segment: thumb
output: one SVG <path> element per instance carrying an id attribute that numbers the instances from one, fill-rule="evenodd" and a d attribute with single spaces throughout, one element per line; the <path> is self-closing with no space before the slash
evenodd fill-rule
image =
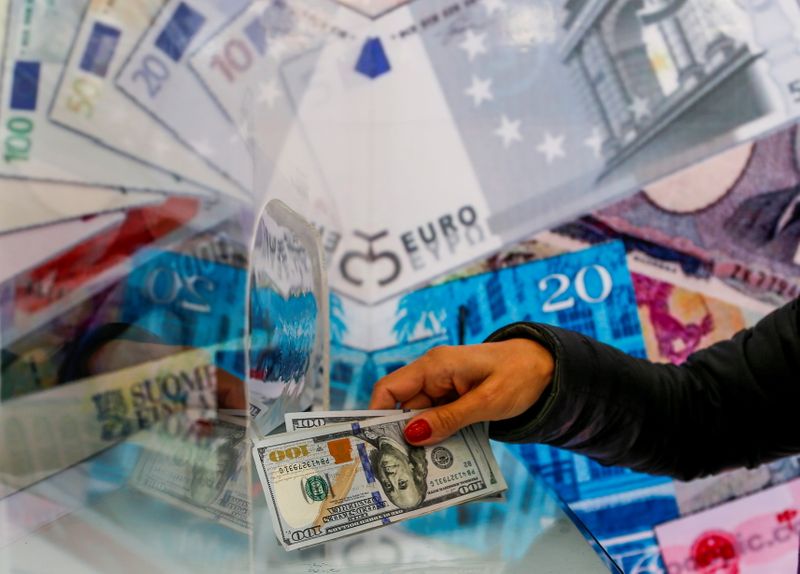
<path id="1" fill-rule="evenodd" d="M 430 409 L 411 419 L 405 428 L 404 435 L 407 441 L 413 445 L 424 446 L 435 444 L 442 441 L 451 436 L 463 428 L 481 420 L 482 403 L 473 393 L 467 393 L 456 400 L 445 405 Z"/>

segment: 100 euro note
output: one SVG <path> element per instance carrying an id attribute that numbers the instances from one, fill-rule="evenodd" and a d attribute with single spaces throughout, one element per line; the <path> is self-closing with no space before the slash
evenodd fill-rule
<path id="1" fill-rule="evenodd" d="M 482 460 L 481 450 L 474 435 L 461 431 L 434 447 L 411 447 L 403 440 L 403 427 L 414 414 L 404 413 L 362 422 L 340 424 L 272 436 L 257 443 L 253 450 L 257 470 L 265 492 L 275 532 L 284 548 L 291 550 L 314 545 L 418 516 L 506 490 L 506 483 L 498 473 L 496 485 L 489 484 L 489 472 Z"/>

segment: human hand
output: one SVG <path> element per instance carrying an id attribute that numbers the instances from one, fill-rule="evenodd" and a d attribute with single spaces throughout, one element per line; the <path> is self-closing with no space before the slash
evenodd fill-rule
<path id="1" fill-rule="evenodd" d="M 554 360 L 550 352 L 538 343 L 525 339 L 512 339 L 505 341 L 466 346 L 438 347 L 431 350 L 418 360 L 395 371 L 376 383 L 369 407 L 373 409 L 393 409 L 399 403 L 403 409 L 429 409 L 410 420 L 405 429 L 406 440 L 414 445 L 429 445 L 442 441 L 464 427 L 478 422 L 503 420 L 522 414 L 537 401 L 551 381 L 554 367 Z"/>

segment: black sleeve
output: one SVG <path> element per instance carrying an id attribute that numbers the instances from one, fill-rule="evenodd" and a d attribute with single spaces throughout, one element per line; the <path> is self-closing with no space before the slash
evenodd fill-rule
<path id="1" fill-rule="evenodd" d="M 800 409 L 800 298 L 764 318 L 756 326 L 694 354 L 681 366 L 652 363 L 631 357 L 611 347 L 571 331 L 541 324 L 515 323 L 490 335 L 489 342 L 525 337 L 545 345 L 555 356 L 554 380 L 537 404 L 519 417 L 490 424 L 491 438 L 509 442 L 539 442 L 585 454 L 604 464 L 625 466 L 644 472 L 669 475 L 687 480 L 738 466 L 750 467 L 800 451 L 800 425 L 797 414 Z"/>

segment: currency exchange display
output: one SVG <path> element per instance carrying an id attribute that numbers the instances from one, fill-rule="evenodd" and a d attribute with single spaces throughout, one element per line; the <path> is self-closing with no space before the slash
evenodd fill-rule
<path id="1" fill-rule="evenodd" d="M 601 465 L 585 457 L 539 444 L 503 445 L 489 441 L 486 425 L 473 425 L 439 446 L 414 449 L 401 438 L 408 411 L 365 412 L 375 382 L 438 345 L 478 344 L 495 330 L 514 321 L 542 322 L 578 331 L 642 359 L 680 364 L 694 353 L 745 329 L 800 294 L 800 5 L 797 0 L 31 0 L 0 0 L 0 525 L 0 551 L 77 510 L 56 481 L 94 484 L 82 503 L 117 517 L 85 528 L 126 542 L 147 540 L 147 532 L 168 523 L 201 541 L 217 528 L 224 543 L 199 543 L 195 569 L 257 566 L 290 571 L 374 571 L 374 564 L 441 562 L 460 572 L 516 571 L 544 551 L 531 541 L 552 533 L 559 511 L 573 518 L 611 568 L 633 573 L 778 572 L 797 559 L 798 488 L 800 457 L 686 482 Z M 136 566 L 159 570 L 163 547 L 141 544 L 155 551 Z"/>

